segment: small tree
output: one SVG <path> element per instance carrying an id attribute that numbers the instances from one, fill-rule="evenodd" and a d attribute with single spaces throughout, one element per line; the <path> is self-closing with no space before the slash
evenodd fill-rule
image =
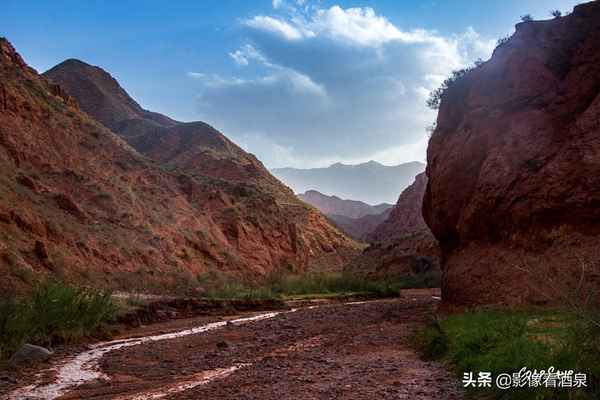
<path id="1" fill-rule="evenodd" d="M 549 14 L 555 18 L 560 18 L 562 16 L 562 12 L 559 10 L 552 10 Z"/>
<path id="2" fill-rule="evenodd" d="M 441 101 L 447 90 L 470 71 L 475 67 L 469 67 L 462 69 L 453 71 L 450 76 L 442 83 L 440 87 L 431 92 L 428 99 L 426 103 L 428 107 L 435 110 L 439 109 Z"/>
<path id="3" fill-rule="evenodd" d="M 524 22 L 529 22 L 533 21 L 533 17 L 529 14 L 524 14 L 526 15 L 521 16 L 521 21 Z"/>

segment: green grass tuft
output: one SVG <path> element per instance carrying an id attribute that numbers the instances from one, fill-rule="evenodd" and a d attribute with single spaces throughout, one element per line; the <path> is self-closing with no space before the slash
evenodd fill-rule
<path id="1" fill-rule="evenodd" d="M 57 344 L 72 341 L 80 337 L 92 334 L 104 323 L 111 321 L 115 314 L 116 308 L 112 301 L 110 293 L 98 290 L 70 286 L 60 282 L 47 282 L 35 288 L 30 295 L 24 298 L 13 298 L 0 300 L 0 358 L 7 358 L 25 342 L 51 347 Z"/>
<path id="2" fill-rule="evenodd" d="M 486 310 L 449 316 L 446 320 L 431 322 L 424 331 L 418 333 L 415 338 L 416 343 L 426 358 L 443 360 L 452 364 L 461 379 L 464 372 L 473 372 L 476 376 L 479 371 L 491 372 L 494 377 L 501 373 L 510 373 L 517 372 L 522 368 L 546 370 L 550 367 L 560 370 L 571 370 L 588 374 L 588 390 L 562 390 L 542 388 L 510 389 L 511 390 L 485 389 L 489 395 L 499 399 L 523 399 L 532 400 L 555 399 L 593 399 L 600 398 L 599 380 L 600 376 L 600 329 L 593 318 L 583 319 L 571 313 L 549 310 L 540 310 L 500 311 Z M 477 389 L 477 394 L 482 395 L 482 389 Z"/>
<path id="3" fill-rule="evenodd" d="M 425 274 L 418 276 L 409 276 L 398 278 L 387 278 L 372 279 L 349 273 L 314 273 L 298 274 L 286 273 L 274 274 L 261 284 L 246 284 L 236 281 L 230 281 L 226 278 L 215 273 L 208 273 L 198 277 L 199 285 L 205 289 L 204 296 L 211 298 L 228 299 L 271 299 L 290 298 L 329 297 L 348 295 L 368 295 L 382 297 L 393 297 L 398 295 L 401 289 L 414 288 L 437 287 L 439 283 L 439 276 L 435 274 Z"/>

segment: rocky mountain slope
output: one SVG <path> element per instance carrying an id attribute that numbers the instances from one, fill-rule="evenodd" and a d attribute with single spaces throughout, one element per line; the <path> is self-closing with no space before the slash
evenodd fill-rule
<path id="1" fill-rule="evenodd" d="M 427 173 L 429 180 L 424 203 L 424 217 L 443 248 L 445 262 L 443 291 L 445 300 L 457 304 L 490 303 L 540 303 L 576 292 L 575 285 L 600 283 L 600 259 L 597 254 L 600 243 L 600 1 L 577 6 L 568 16 L 550 20 L 519 23 L 514 35 L 495 50 L 491 60 L 471 71 L 451 85 L 442 98 L 436 128 L 429 143 Z"/>
<path id="2" fill-rule="evenodd" d="M 109 73 L 100 68 L 75 59 L 70 59 L 59 64 L 42 75 L 59 85 L 76 100 L 84 111 L 126 140 L 129 144 L 141 153 L 159 162 L 169 168 L 178 168 L 203 175 L 235 182 L 257 184 L 274 195 L 290 201 L 289 191 L 277 179 L 272 176 L 255 156 L 244 151 L 211 126 L 201 121 L 187 123 L 175 121 L 161 114 L 142 109 Z"/>
<path id="3" fill-rule="evenodd" d="M 155 161 L 141 155 L 106 127 L 78 108 L 77 102 L 58 86 L 49 82 L 27 66 L 8 41 L 0 38 L 0 258 L 1 290 L 21 290 L 40 277 L 49 276 L 133 290 L 183 290 L 196 283 L 197 275 L 213 270 L 254 278 L 280 267 L 292 266 L 297 269 L 341 266 L 355 249 L 355 243 L 331 226 L 319 212 L 296 199 L 293 193 L 267 174 L 261 175 L 264 168 L 249 154 L 240 160 L 230 155 L 241 150 L 218 134 L 192 137 L 192 141 L 218 143 L 213 147 L 195 147 L 191 151 L 211 153 L 205 160 L 221 157 L 225 166 L 222 177 L 209 166 L 197 170 L 185 167 L 197 161 L 191 158 L 177 163 Z M 152 121 L 185 132 L 189 124 L 180 125 L 162 116 L 141 112 L 131 103 L 125 102 L 124 115 L 143 124 Z M 243 182 L 244 171 L 257 178 Z"/>
<path id="4" fill-rule="evenodd" d="M 439 271 L 440 265 L 440 250 L 437 241 L 425 223 L 422 214 L 422 205 L 427 183 L 427 178 L 424 172 L 415 177 L 415 181 L 401 193 L 395 206 L 387 212 L 387 218 L 379 223 L 372 231 L 363 238 L 372 244 L 363 251 L 362 255 L 351 263 L 351 268 L 376 275 L 388 275 L 392 274 L 403 275 L 425 267 L 435 271 Z"/>
<path id="5" fill-rule="evenodd" d="M 382 223 L 387 219 L 392 209 L 390 208 L 379 214 L 371 214 L 365 215 L 359 218 L 350 218 L 345 216 L 333 214 L 326 215 L 327 217 L 334 225 L 354 239 L 364 242 L 368 240 L 369 235 Z"/>
<path id="6" fill-rule="evenodd" d="M 430 232 L 422 216 L 422 203 L 427 183 L 427 178 L 425 173 L 421 173 L 415 177 L 414 182 L 401 193 L 396 204 L 390 212 L 389 217 L 380 224 L 367 238 L 371 241 L 382 241 L 392 239 L 397 239 L 416 232 L 425 231 Z"/>
<path id="7" fill-rule="evenodd" d="M 273 169 L 271 172 L 289 186 L 297 193 L 302 193 L 308 190 L 315 190 L 328 195 L 334 195 L 341 198 L 357 200 L 370 204 L 393 203 L 397 200 L 398 194 L 414 180 L 415 175 L 424 171 L 425 165 L 419 162 L 413 162 L 392 166 L 386 166 L 373 161 L 356 165 L 348 165 L 337 163 L 325 168 L 302 169 L 288 168 Z"/>

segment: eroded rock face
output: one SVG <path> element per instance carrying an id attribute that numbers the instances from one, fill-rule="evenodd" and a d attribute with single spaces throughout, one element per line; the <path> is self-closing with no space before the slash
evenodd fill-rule
<path id="1" fill-rule="evenodd" d="M 401 193 L 396 204 L 393 208 L 388 218 L 373 231 L 367 238 L 371 241 L 380 241 L 399 238 L 417 232 L 429 230 L 423 218 L 422 211 L 422 203 L 427 183 L 427 178 L 424 172 L 415 176 L 415 181 Z"/>
<path id="2" fill-rule="evenodd" d="M 438 243 L 424 221 L 422 214 L 423 198 L 427 184 L 427 178 L 424 172 L 415 177 L 415 181 L 401 193 L 396 204 L 385 221 L 376 227 L 366 238 L 372 243 L 350 266 L 353 270 L 365 272 L 369 275 L 378 276 L 399 276 L 430 271 L 440 271 L 440 251 Z"/>
<path id="3" fill-rule="evenodd" d="M 187 155 L 184 162 L 172 164 L 143 156 L 106 127 L 79 109 L 72 99 L 26 65 L 8 41 L 0 39 L 0 257 L 0 291 L 24 290 L 37 278 L 53 276 L 68 280 L 130 290 L 181 291 L 198 284 L 197 277 L 210 270 L 256 279 L 280 267 L 294 266 L 298 270 L 314 267 L 340 268 L 355 251 L 356 244 L 330 225 L 318 211 L 305 205 L 265 170 L 260 163 L 215 131 L 202 135 L 176 135 L 181 148 L 207 153 L 204 168 L 214 168 L 214 157 L 221 157 L 228 168 L 209 171 L 192 167 L 196 159 Z M 185 132 L 190 128 L 155 114 L 141 114 L 146 117 Z M 133 115 L 132 104 L 125 102 L 127 106 L 120 115 Z M 221 152 L 215 151 L 217 144 L 230 148 Z M 241 171 L 250 171 L 248 180 Z"/>
<path id="4" fill-rule="evenodd" d="M 424 202 L 424 218 L 442 246 L 445 260 L 443 293 L 445 301 L 457 304 L 545 302 L 560 297 L 563 289 L 549 281 L 549 277 L 562 282 L 575 275 L 585 266 L 585 282 L 598 281 L 600 234 L 600 1 L 576 6 L 572 14 L 555 20 L 520 23 L 510 40 L 496 49 L 491 60 L 467 74 L 449 89 L 441 102 L 436 129 L 429 143 L 427 173 L 429 180 Z"/>

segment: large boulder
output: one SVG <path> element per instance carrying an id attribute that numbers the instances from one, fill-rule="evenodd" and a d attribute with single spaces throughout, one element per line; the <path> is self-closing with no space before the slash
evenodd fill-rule
<path id="1" fill-rule="evenodd" d="M 599 282 L 600 212 L 600 1 L 576 6 L 572 14 L 551 20 L 519 23 L 512 37 L 496 49 L 491 59 L 460 78 L 442 96 L 436 128 L 429 143 L 427 175 L 429 180 L 424 202 L 424 216 L 430 228 L 441 244 L 444 262 L 443 296 L 445 301 L 457 304 L 492 303 L 543 303 L 563 298 L 575 292 L 569 281 Z"/>
<path id="2" fill-rule="evenodd" d="M 19 365 L 45 361 L 49 359 L 53 354 L 53 352 L 43 347 L 30 344 L 24 344 L 17 352 L 13 354 L 9 361 L 9 365 L 12 367 L 19 366 Z"/>

